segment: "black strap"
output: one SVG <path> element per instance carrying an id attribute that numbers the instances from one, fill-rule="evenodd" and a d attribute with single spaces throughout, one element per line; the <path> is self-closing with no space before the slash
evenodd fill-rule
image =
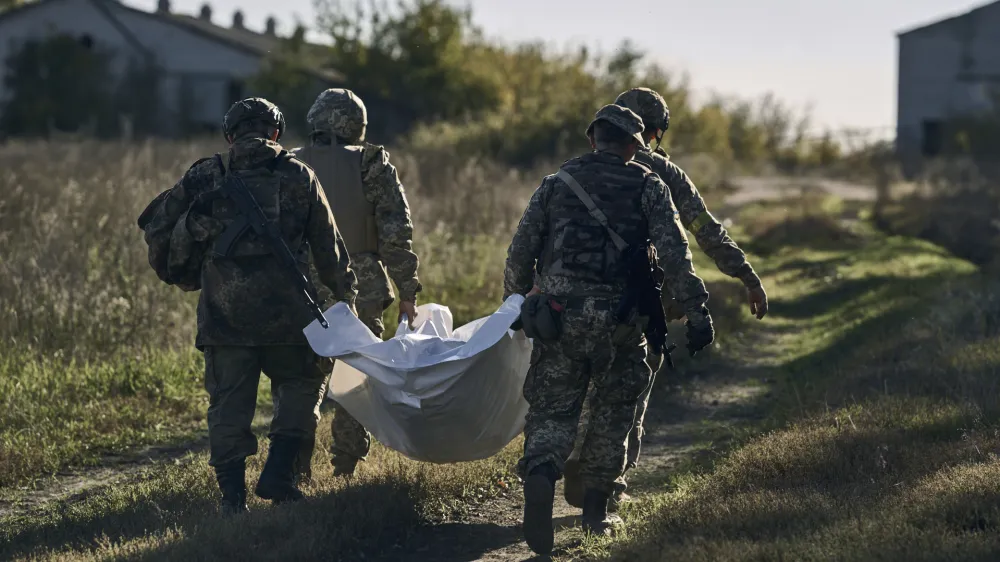
<path id="1" fill-rule="evenodd" d="M 290 160 L 294 157 L 287 151 L 283 149 L 277 156 L 268 163 L 267 167 L 270 172 L 273 173 L 276 171 L 277 166 L 281 163 L 286 160 Z"/>

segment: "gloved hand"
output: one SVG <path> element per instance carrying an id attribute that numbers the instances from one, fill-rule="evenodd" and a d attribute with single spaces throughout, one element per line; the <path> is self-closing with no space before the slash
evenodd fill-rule
<path id="1" fill-rule="evenodd" d="M 768 301 L 766 293 L 762 286 L 758 285 L 753 287 L 748 287 L 748 299 L 751 313 L 759 320 L 763 318 L 767 314 L 768 308 Z"/>
<path id="2" fill-rule="evenodd" d="M 714 339 L 714 327 L 710 313 L 706 307 L 702 306 L 700 311 L 689 311 L 687 314 L 688 320 L 686 323 L 688 344 L 687 342 L 687 348 L 691 357 L 694 357 L 697 353 L 713 343 Z"/>
<path id="3" fill-rule="evenodd" d="M 510 325 L 510 329 L 514 331 L 518 331 L 523 329 L 523 323 L 521 319 L 520 314 L 515 321 Z"/>
<path id="4" fill-rule="evenodd" d="M 667 322 L 678 320 L 684 317 L 685 313 L 683 306 L 675 299 L 670 297 L 663 299 L 664 312 L 665 318 Z"/>

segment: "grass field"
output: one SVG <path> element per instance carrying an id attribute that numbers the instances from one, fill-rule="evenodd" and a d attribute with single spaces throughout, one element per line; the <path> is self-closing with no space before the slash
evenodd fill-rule
<path id="1" fill-rule="evenodd" d="M 749 321 L 740 291 L 695 250 L 699 270 L 710 281 L 720 341 L 706 360 L 767 389 L 737 407 L 755 414 L 722 429 L 726 436 L 681 470 L 644 477 L 645 491 L 624 512 L 631 530 L 611 542 L 587 542 L 563 558 L 627 560 L 993 560 L 1000 554 L 997 371 L 1000 364 L 1000 286 L 935 245 L 873 232 L 862 208 L 816 197 L 745 207 L 733 217 L 739 242 L 751 250 L 773 301 L 766 321 Z M 193 351 L 193 296 L 162 285 L 149 269 L 135 218 L 146 202 L 169 185 L 199 156 L 221 148 L 209 144 L 67 145 L 7 145 L 0 153 L 0 427 L 0 498 L 13 501 L 52 474 L 151 444 L 182 443 L 204 433 L 205 398 L 199 357 Z M 359 560 L 404 547 L 420 523 L 457 519 L 521 494 L 513 469 L 520 448 L 517 440 L 493 460 L 450 466 L 419 465 L 378 446 L 353 483 L 337 482 L 319 454 L 308 505 L 270 508 L 251 499 L 252 514 L 240 524 L 215 518 L 216 489 L 202 450 L 76 500 L 51 502 L 42 508 L 0 519 L 0 559 L 251 560 L 329 558 Z M 540 174 L 395 154 L 413 206 L 426 300 L 450 305 L 459 324 L 492 311 L 500 303 L 503 260 L 508 236 Z M 264 460 L 251 460 L 249 482 L 254 482 Z M 259 403 L 264 417 L 270 401 L 264 383 Z M 329 427 L 324 421 L 319 438 L 323 448 L 329 443 Z"/>
<path id="2" fill-rule="evenodd" d="M 1000 434 L 998 430 L 998 368 L 1000 364 L 1000 283 L 979 276 L 973 266 L 928 243 L 902 238 L 888 238 L 861 228 L 851 235 L 820 220 L 793 221 L 757 234 L 754 247 L 766 254 L 760 261 L 775 295 L 766 338 L 756 337 L 748 354 L 767 359 L 755 376 L 774 381 L 765 397 L 750 405 L 763 416 L 760 422 L 741 429 L 732 448 L 711 461 L 673 475 L 626 512 L 634 531 L 614 543 L 592 546 L 593 558 L 612 560 L 996 560 L 1000 553 Z"/>

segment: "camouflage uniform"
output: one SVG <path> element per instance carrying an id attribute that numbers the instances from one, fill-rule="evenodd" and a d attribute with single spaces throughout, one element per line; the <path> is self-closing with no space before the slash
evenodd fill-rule
<path id="1" fill-rule="evenodd" d="M 262 371 L 270 378 L 276 407 L 270 430 L 271 450 L 257 489 L 258 496 L 276 500 L 297 499 L 302 496 L 291 484 L 291 465 L 300 440 L 314 432 L 316 422 L 311 412 L 322 389 L 329 360 L 318 357 L 308 345 L 301 330 L 314 319 L 278 262 L 251 230 L 239 238 L 228 258 L 206 251 L 199 265 L 201 286 L 196 344 L 205 356 L 205 386 L 209 395 L 208 422 L 210 441 L 210 464 L 216 470 L 226 509 L 245 511 L 245 458 L 257 453 L 257 440 L 251 430 L 256 404 L 258 380 Z M 356 278 L 349 265 L 349 256 L 318 180 L 307 166 L 284 154 L 280 145 L 264 138 L 262 133 L 245 127 L 277 117 L 283 131 L 283 119 L 273 104 L 258 98 L 235 103 L 225 119 L 227 135 L 236 130 L 228 156 L 227 172 L 240 176 L 267 217 L 277 221 L 287 245 L 301 259 L 303 273 L 313 270 L 335 299 L 353 305 L 356 294 Z M 224 175 L 216 158 L 198 160 L 166 195 L 145 230 L 148 239 L 172 230 L 171 248 L 179 251 L 195 242 L 207 247 L 239 216 L 231 201 L 219 195 Z"/>
<path id="2" fill-rule="evenodd" d="M 351 90 L 331 89 L 321 93 L 308 113 L 307 120 L 312 128 L 310 146 L 292 151 L 316 169 L 336 215 L 343 221 L 351 219 L 339 213 L 359 214 L 337 206 L 347 196 L 353 182 L 332 180 L 342 171 L 317 160 L 332 155 L 322 149 L 342 148 L 360 158 L 359 177 L 350 178 L 360 191 L 372 217 L 370 247 L 364 248 L 347 245 L 351 253 L 352 269 L 357 273 L 359 290 L 357 305 L 359 317 L 376 336 L 381 337 L 385 329 L 382 317 L 384 311 L 394 300 L 390 277 L 399 289 L 401 301 L 415 302 L 421 287 L 417 274 L 418 258 L 412 250 L 412 220 L 403 187 L 384 147 L 365 142 L 367 112 L 363 103 Z M 351 473 L 357 461 L 365 459 L 370 449 L 370 434 L 349 413 L 337 406 L 332 423 L 332 452 L 334 465 L 342 472 Z M 304 445 L 299 461 L 302 474 L 308 477 L 314 444 L 311 440 Z M 321 399 L 314 410 L 318 420 Z"/>
<path id="3" fill-rule="evenodd" d="M 721 272 L 742 282 L 748 289 L 761 288 L 761 280 L 749 263 L 744 253 L 729 236 L 724 226 L 712 216 L 690 177 L 659 147 L 654 150 L 644 142 L 635 155 L 635 160 L 651 169 L 666 185 L 679 214 L 681 224 L 692 233 L 700 248 L 714 261 Z M 615 103 L 631 109 L 642 118 L 647 129 L 653 127 L 665 131 L 669 126 L 669 110 L 661 95 L 647 88 L 634 88 L 620 94 Z M 652 386 L 652 381 L 641 397 L 633 429 L 629 434 L 627 471 L 636 467 L 644 432 L 643 423 Z M 589 406 L 585 404 L 575 449 L 571 458 L 576 459 L 583 442 L 589 417 Z M 669 291 L 664 290 L 664 298 L 668 319 L 679 319 L 683 314 Z M 574 490 L 569 478 L 565 490 L 571 504 L 578 505 L 581 490 Z M 624 475 L 619 480 L 616 488 L 620 496 L 627 487 Z M 662 357 L 651 356 L 654 378 Z M 592 388 L 589 396 L 597 391 Z"/>
<path id="4" fill-rule="evenodd" d="M 583 202 L 557 176 L 548 176 L 533 194 L 510 245 L 505 269 L 505 296 L 528 293 L 537 279 L 539 289 L 564 307 L 562 335 L 554 342 L 536 341 L 523 393 L 530 406 L 526 419 L 524 453 L 518 469 L 526 481 L 525 531 L 531 546 L 530 529 L 546 527 L 546 522 L 531 519 L 531 503 L 532 486 L 544 486 L 528 480 L 542 474 L 555 484 L 573 447 L 588 383 L 595 387 L 592 422 L 581 452 L 581 475 L 586 487 L 607 499 L 625 465 L 625 440 L 632 427 L 638 398 L 651 379 L 643 338 L 616 347 L 610 338 L 615 327 L 614 312 L 627 280 L 619 271 L 620 257 L 605 229 L 589 214 Z M 561 167 L 579 182 L 605 214 L 615 231 L 630 244 L 651 240 L 665 273 L 665 283 L 684 305 L 691 324 L 711 331 L 711 319 L 705 306 L 708 296 L 704 283 L 694 272 L 687 240 L 665 185 L 646 168 L 610 152 L 597 151 L 568 161 Z M 606 106 L 598 112 L 594 122 L 603 119 L 636 136 L 643 130 L 638 116 L 623 107 Z"/>

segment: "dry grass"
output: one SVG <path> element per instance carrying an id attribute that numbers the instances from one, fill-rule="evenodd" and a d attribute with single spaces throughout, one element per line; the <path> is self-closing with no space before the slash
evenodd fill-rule
<path id="1" fill-rule="evenodd" d="M 616 560 L 993 560 L 1000 550 L 997 372 L 1000 356 L 1000 286 L 932 244 L 878 235 L 858 219 L 859 209 L 823 199 L 748 206 L 736 220 L 737 229 L 749 233 L 773 303 L 767 322 L 746 324 L 740 289 L 721 278 L 696 250 L 700 270 L 712 283 L 712 309 L 727 344 L 707 355 L 750 353 L 761 360 L 753 376 L 771 382 L 768 396 L 743 405 L 765 416 L 715 462 L 661 477 L 672 482 L 624 511 L 632 530 L 614 542 L 586 543 L 577 555 Z M 221 148 L 212 143 L 133 146 L 66 144 L 7 145 L 0 150 L 0 304 L 0 493 L 25 485 L 37 476 L 146 444 L 176 441 L 204 429 L 200 358 L 192 351 L 194 298 L 159 283 L 148 267 L 135 218 L 145 203 L 176 180 L 193 159 Z M 308 505 L 270 508 L 252 499 L 253 513 L 239 524 L 216 519 L 216 486 L 201 453 L 174 466 L 158 466 L 138 481 L 107 487 L 78 502 L 57 502 L 42 511 L 0 522 L 0 559 L 301 559 L 331 557 L 353 560 L 393 551 L 420 522 L 453 518 L 519 492 L 512 472 L 518 442 L 491 460 L 436 467 L 408 461 L 379 446 L 350 487 L 332 478 L 322 455 L 317 455 Z M 505 242 L 539 176 L 485 163 L 458 162 L 436 153 L 395 153 L 413 208 L 426 300 L 448 303 L 460 324 L 492 311 L 500 301 Z M 264 459 L 251 459 L 252 483 Z M 330 438 L 324 422 L 319 439 L 324 446 Z M 744 358 L 729 355 L 738 370 Z"/>
<path id="2" fill-rule="evenodd" d="M 0 242 L 4 249 L 0 258 L 0 404 L 0 488 L 24 483 L 67 466 L 98 462 L 103 456 L 147 444 L 177 440 L 205 427 L 200 357 L 193 350 L 195 296 L 161 284 L 147 265 L 145 245 L 134 220 L 156 193 L 171 186 L 196 159 L 225 148 L 217 142 L 205 141 L 193 143 L 152 143 L 136 146 L 114 143 L 16 143 L 0 148 Z M 426 301 L 448 302 L 459 324 L 491 312 L 500 304 L 504 245 L 498 241 L 507 236 L 537 179 L 492 164 L 429 160 L 394 153 L 412 202 Z"/>
<path id="3" fill-rule="evenodd" d="M 162 467 L 136 482 L 109 488 L 78 503 L 52 505 L 47 511 L 22 518 L 5 520 L 0 527 L 0 558 L 7 560 L 49 559 L 70 560 L 113 559 L 154 560 L 317 560 L 321 559 L 360 560 L 399 550 L 413 527 L 422 521 L 449 519 L 508 494 L 516 493 L 512 471 L 520 445 L 516 442 L 490 460 L 458 465 L 438 466 L 412 462 L 378 446 L 351 483 L 331 477 L 332 468 L 317 455 L 314 461 L 314 483 L 305 488 L 310 498 L 304 505 L 269 507 L 269 503 L 250 497 L 251 514 L 236 521 L 220 519 L 216 513 L 217 490 L 213 474 L 202 454 L 174 466 Z M 250 459 L 248 482 L 253 486 L 263 464 L 262 454 Z M 329 446 L 329 426 L 321 428 L 318 438 L 322 448 Z M 261 439 L 260 450 L 266 450 L 266 439 Z"/>
<path id="4" fill-rule="evenodd" d="M 754 405 L 765 417 L 748 436 L 710 464 L 673 475 L 669 489 L 652 494 L 625 513 L 633 530 L 616 542 L 589 545 L 587 552 L 592 559 L 627 560 L 755 561 L 760 560 L 995 560 L 1000 554 L 1000 428 L 997 373 L 1000 369 L 1000 285 L 979 276 L 974 267 L 927 243 L 878 235 L 864 228 L 836 233 L 835 222 L 811 223 L 793 220 L 783 223 L 763 269 L 775 295 L 767 338 L 756 339 L 756 355 L 770 356 L 774 366 L 759 374 L 773 380 L 769 394 Z M 774 224 L 761 232 L 776 232 Z"/>
<path id="5" fill-rule="evenodd" d="M 206 140 L 198 143 L 152 143 L 136 147 L 112 143 L 53 143 L 11 144 L 0 148 L 0 326 L 0 496 L 16 499 L 21 488 L 45 484 L 38 480 L 64 468 L 103 462 L 103 458 L 145 445 L 182 442 L 204 432 L 205 393 L 202 389 L 201 358 L 193 349 L 195 296 L 161 284 L 146 264 L 146 248 L 134 220 L 156 193 L 171 186 L 194 160 L 224 147 Z M 257 501 L 246 525 L 217 522 L 214 508 L 218 490 L 202 453 L 177 465 L 155 467 L 140 481 L 103 488 L 82 501 L 54 503 L 45 511 L 0 522 L 0 558 L 88 558 L 92 556 L 163 559 L 235 558 L 270 559 L 278 552 L 304 557 L 392 548 L 419 521 L 451 518 L 472 506 L 517 490 L 512 474 L 518 443 L 488 461 L 450 466 L 419 465 L 379 446 L 351 487 L 332 478 L 324 454 L 316 455 L 316 483 L 308 492 L 316 499 L 306 507 L 267 509 Z M 411 202 L 417 233 L 415 247 L 422 260 L 420 273 L 427 290 L 422 300 L 448 303 L 458 325 L 491 312 L 501 303 L 505 239 L 539 178 L 494 165 L 394 154 Z M 257 406 L 267 414 L 269 398 L 265 382 Z M 329 444 L 329 425 L 323 422 L 320 437 L 323 449 Z M 251 484 L 264 458 L 251 459 Z"/>

